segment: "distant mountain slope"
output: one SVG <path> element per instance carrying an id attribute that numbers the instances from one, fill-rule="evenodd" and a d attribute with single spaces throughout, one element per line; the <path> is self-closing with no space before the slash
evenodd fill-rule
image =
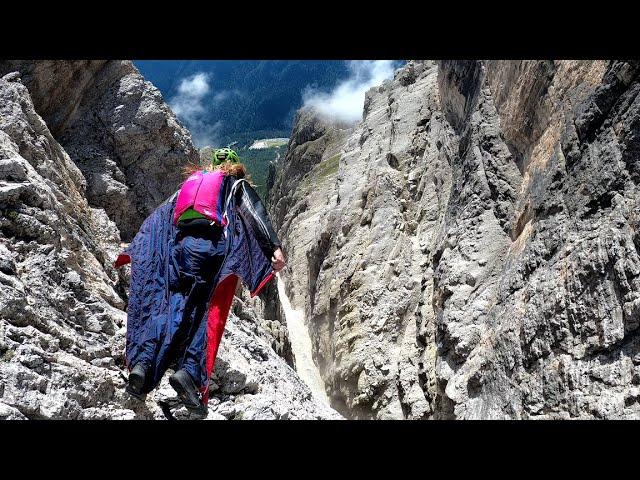
<path id="1" fill-rule="evenodd" d="M 206 73 L 210 89 L 203 98 L 206 111 L 201 120 L 211 126 L 220 123 L 216 130 L 216 137 L 221 144 L 251 136 L 256 131 L 255 138 L 289 136 L 294 113 L 302 103 L 302 90 L 309 85 L 319 88 L 329 88 L 348 76 L 349 70 L 346 61 L 318 60 L 309 61 L 291 60 L 247 61 L 212 60 L 208 61 L 154 61 L 142 60 L 134 62 L 142 74 L 160 90 L 167 102 L 179 94 L 180 81 L 199 73 Z"/>

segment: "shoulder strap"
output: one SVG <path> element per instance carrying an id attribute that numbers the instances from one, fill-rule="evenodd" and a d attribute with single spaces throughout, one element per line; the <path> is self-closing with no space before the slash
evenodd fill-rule
<path id="1" fill-rule="evenodd" d="M 232 185 L 232 186 L 225 202 L 224 212 L 225 216 L 231 199 L 234 194 L 237 187 L 241 182 L 249 182 L 245 179 L 237 179 Z"/>
<path id="2" fill-rule="evenodd" d="M 227 224 L 228 226 L 228 217 L 227 213 L 229 204 L 231 199 L 235 193 L 236 190 L 239 184 L 243 182 L 249 182 L 245 179 L 237 179 L 232 185 L 228 195 L 225 201 L 224 209 L 223 214 L 223 218 L 227 218 Z M 226 235 L 227 226 L 226 225 L 224 228 L 225 237 Z"/>

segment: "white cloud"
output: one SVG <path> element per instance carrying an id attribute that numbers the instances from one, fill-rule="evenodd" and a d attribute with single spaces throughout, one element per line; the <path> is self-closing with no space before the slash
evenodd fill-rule
<path id="1" fill-rule="evenodd" d="M 213 101 L 218 103 L 226 100 L 235 96 L 239 97 L 244 95 L 238 90 L 236 89 L 233 89 L 229 90 L 224 90 L 217 93 L 213 96 Z"/>
<path id="2" fill-rule="evenodd" d="M 209 82 L 210 74 L 199 72 L 188 78 L 182 79 L 178 88 L 178 92 L 183 95 L 200 98 L 207 94 L 210 89 Z"/>
<path id="3" fill-rule="evenodd" d="M 385 80 L 393 77 L 396 62 L 389 60 L 370 60 L 366 61 L 350 61 L 348 65 L 351 75 L 345 80 L 341 82 L 330 92 L 324 92 L 308 87 L 303 92 L 304 107 L 313 107 L 320 113 L 332 118 L 352 123 L 359 121 L 362 117 L 365 95 L 366 91 L 372 87 L 379 85 Z"/>
<path id="4" fill-rule="evenodd" d="M 201 147 L 215 144 L 222 123 L 218 121 L 213 124 L 208 122 L 206 105 L 207 101 L 212 101 L 209 97 L 211 92 L 210 83 L 210 74 L 199 72 L 191 76 L 181 79 L 177 90 L 177 94 L 170 99 L 169 104 L 174 112 L 185 124 L 191 133 L 194 142 L 197 147 Z M 219 101 L 217 98 L 220 93 L 213 97 L 213 101 Z"/>
<path id="5" fill-rule="evenodd" d="M 186 121 L 193 119 L 201 115 L 205 110 L 203 103 L 204 98 L 210 90 L 209 81 L 209 75 L 201 72 L 193 75 L 193 76 L 182 79 L 178 87 L 178 93 L 170 101 L 170 105 L 176 115 L 182 118 Z"/>

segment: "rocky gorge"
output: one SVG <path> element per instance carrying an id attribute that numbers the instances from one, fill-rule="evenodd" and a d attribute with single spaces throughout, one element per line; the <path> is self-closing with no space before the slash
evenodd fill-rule
<path id="1" fill-rule="evenodd" d="M 620 61 L 411 61 L 395 72 L 394 78 L 367 91 L 360 123 L 343 124 L 304 107 L 297 113 L 285 156 L 270 168 L 268 206 L 288 261 L 280 277 L 281 300 L 275 282 L 257 299 L 238 290 L 213 377 L 208 419 L 501 419 L 640 418 L 640 63 Z M 113 258 L 134 235 L 143 219 L 179 185 L 181 166 L 199 157 L 188 133 L 156 90 L 128 61 L 0 61 L 0 419 L 72 418 L 76 419 L 189 418 L 186 411 L 175 408 L 168 382 L 141 404 L 125 395 L 124 339 L 129 272 L 113 270 Z M 301 320 L 312 345 L 303 366 L 314 375 L 314 389 L 324 388 L 330 407 L 318 398 L 295 371 Z M 293 339 L 287 327 L 292 311 L 300 315 Z"/>

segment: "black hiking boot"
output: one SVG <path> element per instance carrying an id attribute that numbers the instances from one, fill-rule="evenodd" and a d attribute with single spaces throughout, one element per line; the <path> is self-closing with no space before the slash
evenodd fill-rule
<path id="1" fill-rule="evenodd" d="M 198 390 L 190 375 L 186 371 L 181 369 L 169 377 L 169 382 L 172 387 L 177 393 L 183 405 L 192 413 L 202 416 L 207 414 L 207 407 L 202 402 L 198 393 Z"/>
<path id="2" fill-rule="evenodd" d="M 136 365 L 131 371 L 128 378 L 128 383 L 125 391 L 135 398 L 139 400 L 144 400 L 146 396 L 142 391 L 145 381 L 146 373 L 144 368 L 140 365 Z"/>

